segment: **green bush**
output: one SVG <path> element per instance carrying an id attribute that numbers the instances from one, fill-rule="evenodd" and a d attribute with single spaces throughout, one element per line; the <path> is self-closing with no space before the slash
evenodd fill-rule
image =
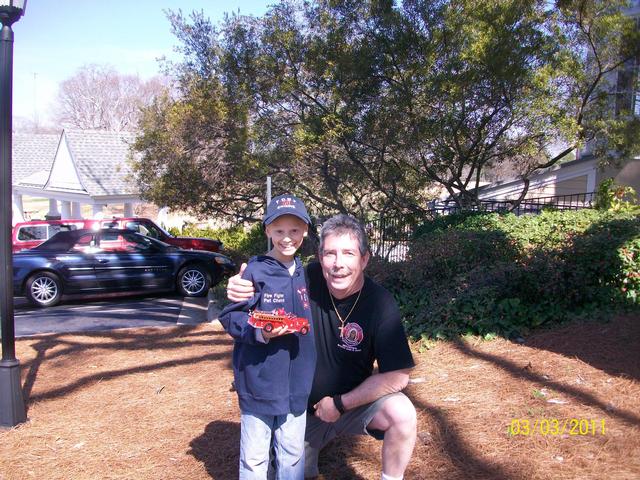
<path id="1" fill-rule="evenodd" d="M 546 211 L 538 215 L 488 214 L 468 213 L 443 217 L 417 228 L 406 262 L 393 264 L 377 259 L 371 262 L 369 272 L 394 293 L 402 313 L 408 333 L 415 338 L 441 338 L 461 334 L 518 336 L 542 325 L 582 316 L 606 313 L 617 309 L 638 307 L 640 288 L 640 218 L 631 211 L 611 211 L 582 210 L 578 211 Z"/>
<path id="2" fill-rule="evenodd" d="M 241 226 L 237 226 L 223 229 L 201 229 L 187 226 L 180 235 L 187 236 L 216 239 L 223 242 L 223 253 L 229 256 L 235 261 L 238 266 L 243 262 L 245 262 L 252 256 L 264 253 L 266 250 L 266 239 L 261 224 L 257 223 L 247 230 Z"/>
<path id="3" fill-rule="evenodd" d="M 621 185 L 616 184 L 613 178 L 608 178 L 601 182 L 596 193 L 596 208 L 601 210 L 622 211 L 632 211 L 639 212 L 640 208 L 638 204 L 638 198 L 637 194 L 633 188 L 629 186 Z"/>

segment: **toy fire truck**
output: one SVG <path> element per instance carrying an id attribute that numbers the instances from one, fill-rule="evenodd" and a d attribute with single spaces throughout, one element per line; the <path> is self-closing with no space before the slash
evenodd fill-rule
<path id="1" fill-rule="evenodd" d="M 298 317 L 291 313 L 287 313 L 284 309 L 280 308 L 271 311 L 271 312 L 255 310 L 249 312 L 249 318 L 248 323 L 254 327 L 262 329 L 267 332 L 271 332 L 276 327 L 284 325 L 290 330 L 299 332 L 303 335 L 306 335 L 309 331 L 309 323 L 307 319 Z"/>

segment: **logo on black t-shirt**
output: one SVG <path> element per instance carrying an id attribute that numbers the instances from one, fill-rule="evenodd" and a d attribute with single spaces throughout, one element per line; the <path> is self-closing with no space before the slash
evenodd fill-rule
<path id="1" fill-rule="evenodd" d="M 342 330 L 341 341 L 342 339 L 342 344 L 338 344 L 338 346 L 347 350 L 356 352 L 361 350 L 357 346 L 361 343 L 364 337 L 362 329 L 359 324 L 355 323 L 347 323 Z"/>

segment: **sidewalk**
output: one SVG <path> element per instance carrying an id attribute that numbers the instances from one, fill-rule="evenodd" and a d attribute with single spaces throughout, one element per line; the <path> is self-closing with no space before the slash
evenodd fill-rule
<path id="1" fill-rule="evenodd" d="M 201 323 L 209 322 L 219 324 L 217 320 L 222 309 L 218 306 L 218 302 L 214 297 L 211 289 L 206 297 L 185 297 L 182 306 L 177 323 L 179 325 L 195 325 Z"/>

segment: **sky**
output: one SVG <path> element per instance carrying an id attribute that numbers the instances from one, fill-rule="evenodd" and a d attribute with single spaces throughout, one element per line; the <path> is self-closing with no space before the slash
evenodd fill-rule
<path id="1" fill-rule="evenodd" d="M 173 49 L 179 43 L 172 33 L 164 11 L 181 9 L 185 14 L 202 10 L 215 24 L 222 20 L 225 12 L 239 12 L 245 15 L 262 16 L 275 0 L 28 0 L 25 15 L 14 25 L 13 80 L 13 108 L 14 124 L 20 120 L 31 121 L 41 125 L 51 124 L 52 105 L 57 93 L 59 84 L 76 73 L 85 64 L 108 64 L 123 74 L 134 74 L 146 79 L 159 73 L 158 57 L 178 59 Z"/>

